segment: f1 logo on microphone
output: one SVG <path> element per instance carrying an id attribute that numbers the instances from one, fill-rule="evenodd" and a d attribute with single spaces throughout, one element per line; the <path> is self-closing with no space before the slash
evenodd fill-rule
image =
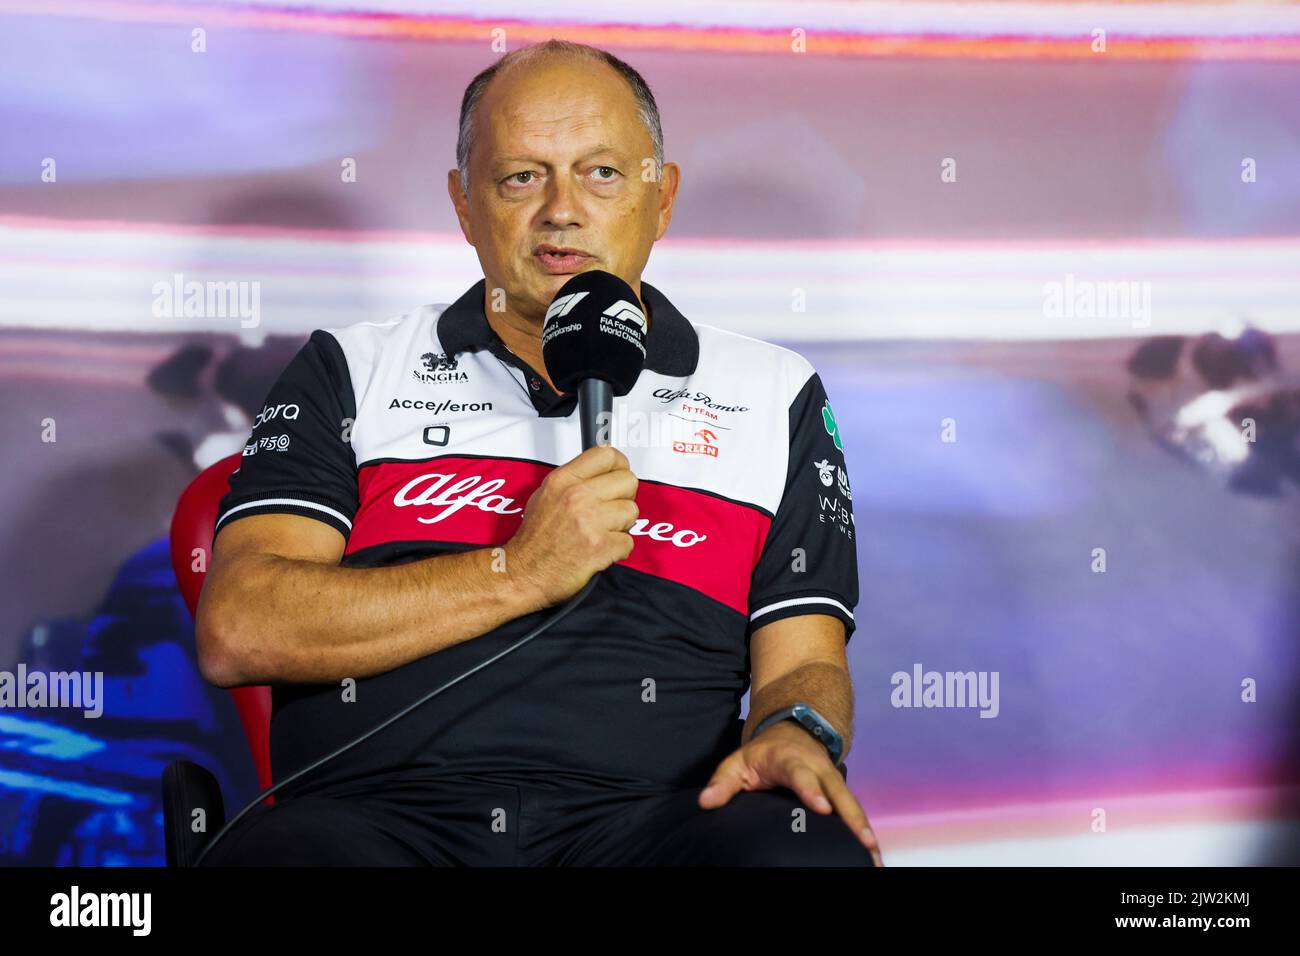
<path id="1" fill-rule="evenodd" d="M 434 425 L 425 427 L 423 434 L 423 439 L 424 443 L 437 446 L 446 446 L 449 442 L 449 434 L 450 430 L 448 425 Z"/>
<path id="2" fill-rule="evenodd" d="M 565 316 L 584 298 L 590 293 L 586 291 L 581 291 L 557 298 L 550 305 L 544 317 L 544 322 L 559 317 Z"/>
<path id="3" fill-rule="evenodd" d="M 643 314 L 637 306 L 625 300 L 621 299 L 603 311 L 603 316 L 625 321 L 637 325 L 643 334 L 647 333 L 648 326 Z"/>

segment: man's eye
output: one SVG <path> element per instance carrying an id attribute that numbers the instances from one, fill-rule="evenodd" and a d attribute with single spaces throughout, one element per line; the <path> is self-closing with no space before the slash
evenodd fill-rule
<path id="1" fill-rule="evenodd" d="M 520 182 L 516 177 L 527 176 L 533 176 L 536 174 L 531 171 L 522 171 L 522 172 L 514 174 L 508 178 L 508 181 L 513 180 L 520 185 L 526 185 L 528 182 Z"/>
<path id="2" fill-rule="evenodd" d="M 608 178 L 598 177 L 601 180 L 606 182 L 611 181 L 613 177 L 618 175 L 618 171 L 612 167 L 608 166 L 600 166 L 596 168 L 596 172 L 606 171 L 610 174 Z"/>

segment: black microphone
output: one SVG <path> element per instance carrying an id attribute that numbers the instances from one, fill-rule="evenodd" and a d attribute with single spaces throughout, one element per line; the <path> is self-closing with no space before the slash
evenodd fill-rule
<path id="1" fill-rule="evenodd" d="M 630 285 L 611 273 L 595 270 L 578 273 L 560 288 L 547 311 L 542 332 L 542 357 L 548 375 L 559 391 L 578 393 L 583 451 L 597 444 L 599 424 L 610 422 L 613 397 L 627 395 L 638 379 L 646 357 L 644 342 L 648 327 L 638 299 Z"/>

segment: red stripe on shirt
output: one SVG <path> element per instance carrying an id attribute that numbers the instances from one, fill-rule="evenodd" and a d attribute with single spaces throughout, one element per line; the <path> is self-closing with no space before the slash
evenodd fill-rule
<path id="1" fill-rule="evenodd" d="M 483 546 L 505 544 L 518 530 L 526 502 L 554 466 L 517 460 L 450 456 L 419 462 L 384 462 L 362 467 L 358 480 L 360 502 L 346 548 L 346 554 L 389 542 L 422 540 Z M 633 529 L 634 547 L 624 566 L 690 587 L 747 615 L 751 575 L 761 553 L 771 520 L 763 512 L 698 491 L 642 481 L 635 495 L 641 517 Z"/>

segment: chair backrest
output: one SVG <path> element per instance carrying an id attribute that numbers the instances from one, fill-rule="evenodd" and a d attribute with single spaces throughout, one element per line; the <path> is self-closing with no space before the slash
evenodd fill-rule
<path id="1" fill-rule="evenodd" d="M 228 478 L 239 468 L 242 454 L 234 454 L 216 462 L 197 475 L 180 495 L 174 512 L 170 530 L 171 558 L 179 588 L 192 615 L 196 614 L 200 592 L 212 554 L 213 532 L 220 500 L 229 490 Z M 271 710 L 271 695 L 269 686 L 250 686 L 230 689 L 252 754 L 260 786 L 264 790 L 271 785 L 269 734 Z"/>

